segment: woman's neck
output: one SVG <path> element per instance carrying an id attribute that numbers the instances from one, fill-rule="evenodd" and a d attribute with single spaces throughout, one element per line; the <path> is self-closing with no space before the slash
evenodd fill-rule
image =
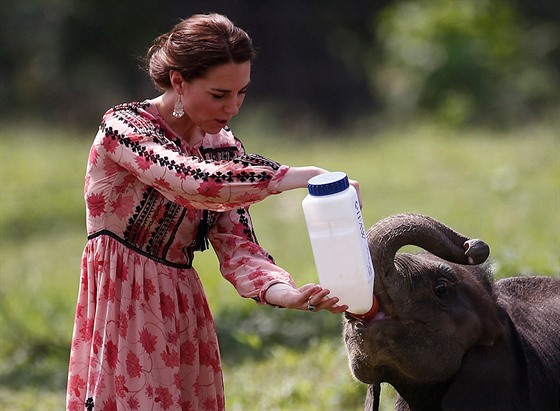
<path id="1" fill-rule="evenodd" d="M 152 100 L 164 121 L 171 130 L 191 146 L 198 144 L 204 136 L 204 132 L 195 124 L 191 120 L 186 114 L 180 118 L 177 118 L 172 115 L 176 101 L 176 94 L 172 91 L 166 91 L 165 93 Z"/>

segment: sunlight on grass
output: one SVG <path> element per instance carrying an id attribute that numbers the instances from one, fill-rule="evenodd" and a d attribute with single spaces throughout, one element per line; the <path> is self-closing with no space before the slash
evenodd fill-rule
<path id="1" fill-rule="evenodd" d="M 315 164 L 331 170 L 342 170 L 360 182 L 364 205 L 363 214 L 367 226 L 397 212 L 419 212 L 436 218 L 468 236 L 483 238 L 490 246 L 496 277 L 532 272 L 556 276 L 560 271 L 560 140 L 554 127 L 529 127 L 512 132 L 454 131 L 425 125 L 374 132 L 366 129 L 336 138 L 307 132 L 292 136 L 261 134 L 261 128 L 241 124 L 237 131 L 249 152 L 256 152 L 290 165 Z M 91 137 L 54 130 L 3 128 L 1 137 L 0 258 L 0 409 L 62 409 L 68 356 L 79 275 L 80 258 L 86 240 L 82 189 L 85 166 Z M 201 275 L 219 329 L 226 373 L 227 402 L 231 410 L 293 410 L 361 409 L 365 387 L 351 379 L 340 337 L 340 319 L 323 312 L 316 315 L 257 307 L 253 301 L 241 299 L 231 285 L 221 277 L 213 251 L 198 254 L 195 265 Z M 301 208 L 305 190 L 270 197 L 250 209 L 259 241 L 300 284 L 318 281 Z M 393 399 L 389 387 L 385 398 Z"/>
<path id="2" fill-rule="evenodd" d="M 277 347 L 269 359 L 258 362 L 248 361 L 243 364 L 225 368 L 226 382 L 226 398 L 232 398 L 226 402 L 229 410 L 314 410 L 318 411 L 329 410 L 362 410 L 366 387 L 352 379 L 348 373 L 345 353 L 341 344 L 337 342 L 322 342 L 312 340 L 309 348 L 302 353 L 295 352 L 285 347 Z M 292 378 L 295 374 L 300 378 Z M 246 383 L 239 384 L 240 380 Z"/>

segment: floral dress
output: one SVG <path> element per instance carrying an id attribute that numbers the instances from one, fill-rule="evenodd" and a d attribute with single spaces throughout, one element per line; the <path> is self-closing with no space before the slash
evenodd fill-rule
<path id="1" fill-rule="evenodd" d="M 240 295 L 264 303 L 263 295 L 271 285 L 280 282 L 294 285 L 290 275 L 275 265 L 271 256 L 259 246 L 253 232 L 248 206 L 278 192 L 277 186 L 289 168 L 256 155 L 246 155 L 241 144 L 227 128 L 214 135 L 206 135 L 198 146 L 189 146 L 167 126 L 150 100 L 140 103 L 129 103 L 114 107 L 105 114 L 90 152 L 85 183 L 88 240 L 81 263 L 81 277 L 71 350 L 67 391 L 67 410 L 76 410 L 223 410 L 225 405 L 220 357 L 215 327 L 200 279 L 192 265 L 194 251 L 206 249 L 209 241 L 217 254 L 222 275 L 233 284 Z"/>

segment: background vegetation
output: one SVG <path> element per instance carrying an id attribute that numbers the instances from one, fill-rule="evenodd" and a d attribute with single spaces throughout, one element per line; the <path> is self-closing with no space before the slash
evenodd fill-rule
<path id="1" fill-rule="evenodd" d="M 22 116 L 91 128 L 96 127 L 100 114 L 116 103 L 155 95 L 155 91 L 142 69 L 142 57 L 156 36 L 165 32 L 180 19 L 196 13 L 214 11 L 226 14 L 253 37 L 259 55 L 252 71 L 251 101 L 271 106 L 283 123 L 298 124 L 310 119 L 341 128 L 363 116 L 391 114 L 390 120 L 400 123 L 429 115 L 446 122 L 462 125 L 474 122 L 502 126 L 535 121 L 555 103 L 560 89 L 560 3 L 556 0 L 353 0 L 349 2 L 342 0 L 169 0 L 164 3 L 152 1 L 72 0 L 5 0 L 0 3 L 0 55 L 1 117 Z"/>
<path id="2" fill-rule="evenodd" d="M 360 181 L 364 198 L 364 218 L 369 226 L 386 215 L 407 211 L 424 213 L 439 219 L 467 235 L 481 237 L 490 244 L 496 277 L 534 272 L 552 276 L 560 272 L 560 175 L 559 142 L 555 129 L 545 126 L 529 127 L 506 133 L 476 130 L 460 131 L 423 125 L 377 133 L 364 130 L 342 141 L 306 134 L 288 146 L 282 133 L 271 135 L 270 130 L 239 119 L 239 135 L 244 135 L 247 148 L 293 164 L 321 164 L 330 169 L 344 170 Z M 78 267 L 85 240 L 82 197 L 83 167 L 89 144 L 88 139 L 58 130 L 16 127 L 2 129 L 2 203 L 0 243 L 1 284 L 0 293 L 0 408 L 10 410 L 57 410 L 63 406 L 69 344 L 78 283 Z M 340 333 L 340 318 L 326 313 L 313 314 L 270 309 L 239 298 L 231 286 L 220 277 L 212 250 L 198 255 L 197 267 L 203 278 L 219 330 L 225 365 L 227 398 L 231 410 L 359 410 L 365 388 L 350 377 Z M 300 283 L 317 280 L 301 208 L 304 190 L 273 197 L 252 208 L 259 240 Z M 261 138 L 261 130 L 267 134 L 266 141 Z"/>
<path id="3" fill-rule="evenodd" d="M 346 172 L 361 183 L 366 224 L 371 225 L 387 215 L 408 211 L 429 214 L 467 235 L 479 237 L 490 243 L 496 278 L 524 273 L 560 274 L 560 149 L 558 97 L 560 92 L 559 3 L 552 0 L 420 0 L 386 0 L 326 1 L 167 1 L 165 7 L 150 1 L 121 2 L 73 0 L 11 1 L 0 2 L 0 246 L 0 408 L 8 410 L 58 410 L 63 408 L 69 347 L 78 283 L 80 257 L 85 243 L 83 179 L 88 150 L 101 113 L 112 104 L 153 96 L 155 92 L 140 69 L 138 59 L 156 35 L 167 30 L 172 23 L 195 12 L 218 11 L 228 15 L 252 34 L 259 52 L 249 98 L 232 128 L 250 150 L 292 165 L 314 164 Z M 269 309 L 239 298 L 231 286 L 220 277 L 212 250 L 197 255 L 196 267 L 202 275 L 219 331 L 225 367 L 227 406 L 233 410 L 361 410 L 365 387 L 351 378 L 346 362 L 338 316 Z M 300 284 L 317 280 L 300 204 L 306 193 L 302 190 L 273 197 L 251 208 L 259 241 Z M 393 392 L 385 386 L 383 409 L 390 409 Z"/>

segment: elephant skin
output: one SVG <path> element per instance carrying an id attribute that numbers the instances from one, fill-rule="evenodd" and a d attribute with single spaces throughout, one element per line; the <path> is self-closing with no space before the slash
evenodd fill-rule
<path id="1" fill-rule="evenodd" d="M 466 237 L 430 217 L 414 214 L 401 214 L 381 220 L 368 231 L 368 242 L 375 270 L 374 294 L 380 308 L 373 318 L 365 319 L 346 313 L 343 322 L 343 335 L 351 370 L 356 379 L 368 385 L 365 407 L 366 411 L 379 410 L 380 383 L 391 384 L 398 393 L 395 410 L 403 411 L 474 410 L 478 411 L 523 410 L 560 410 L 560 279 L 546 276 L 518 276 L 494 281 L 486 260 L 490 250 L 483 241 Z M 405 244 L 420 247 L 427 251 L 418 254 L 396 253 Z"/>

